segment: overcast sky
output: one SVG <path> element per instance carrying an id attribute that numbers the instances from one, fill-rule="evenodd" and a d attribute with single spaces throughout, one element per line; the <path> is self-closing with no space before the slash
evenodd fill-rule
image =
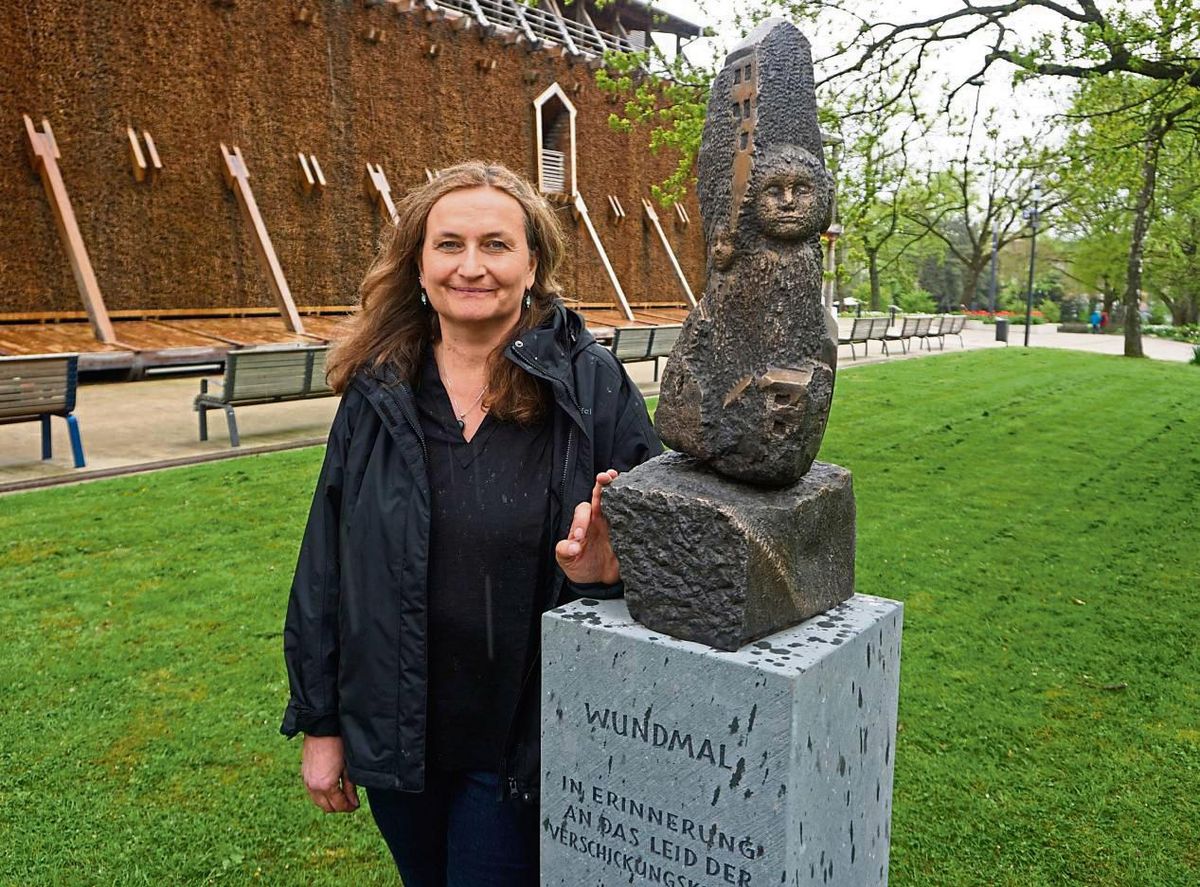
<path id="1" fill-rule="evenodd" d="M 1075 81 L 1044 78 L 1040 81 L 1012 87 L 1012 67 L 998 62 L 989 72 L 979 97 L 981 114 L 989 108 L 995 108 L 997 122 L 1005 134 L 1014 136 L 1031 135 L 1044 130 L 1050 117 L 1064 108 Z M 656 6 L 697 24 L 717 29 L 719 37 L 698 39 L 688 51 L 689 57 L 697 61 L 721 54 L 736 42 L 738 34 L 733 22 L 734 10 L 752 8 L 756 3 L 745 1 L 699 3 L 694 0 L 654 0 Z M 986 45 L 981 41 L 969 41 L 939 55 L 928 67 L 927 82 L 930 106 L 936 104 L 940 84 L 949 79 L 956 84 L 970 77 L 978 70 Z M 961 6 L 959 0 L 925 0 L 918 4 L 910 0 L 888 4 L 890 21 L 929 16 Z M 1041 29 L 1058 27 L 1063 20 L 1054 14 L 1040 9 L 1028 9 L 1010 19 L 1010 25 L 1017 34 L 1035 35 Z M 816 57 L 824 55 L 840 36 L 835 32 L 809 26 L 805 28 Z M 960 92 L 958 109 L 963 115 L 971 112 L 976 98 L 974 89 L 968 88 Z M 939 143 L 940 150 L 955 151 L 954 143 Z"/>

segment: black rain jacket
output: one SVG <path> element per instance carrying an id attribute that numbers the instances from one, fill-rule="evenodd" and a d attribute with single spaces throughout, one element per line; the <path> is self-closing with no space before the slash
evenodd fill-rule
<path id="1" fill-rule="evenodd" d="M 427 681 L 427 572 L 431 509 L 425 448 L 411 385 L 390 369 L 359 373 L 345 392 L 334 419 L 300 551 L 284 628 L 284 651 L 291 693 L 280 732 L 342 736 L 349 777 L 365 787 L 417 792 L 424 789 Z M 663 450 L 648 418 L 643 398 L 618 361 L 587 332 L 580 317 L 558 304 L 548 324 L 524 334 L 505 350 L 505 358 L 548 384 L 553 394 L 554 481 L 549 509 L 556 534 L 546 555 L 552 565 L 542 573 L 550 578 L 538 592 L 542 612 L 580 596 L 615 597 L 622 586 L 573 586 L 554 563 L 553 544 L 566 536 L 576 504 L 589 500 L 596 473 L 611 468 L 626 471 Z M 507 794 L 533 803 L 538 797 L 539 734 L 538 625 L 502 765 L 502 783 Z"/>

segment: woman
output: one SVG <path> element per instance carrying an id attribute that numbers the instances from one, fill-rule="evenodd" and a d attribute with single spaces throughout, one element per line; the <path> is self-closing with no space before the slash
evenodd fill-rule
<path id="1" fill-rule="evenodd" d="M 601 508 L 601 493 L 615 476 L 661 451 L 639 393 L 619 364 L 557 299 L 563 236 L 554 212 L 528 183 L 501 166 L 469 163 L 448 169 L 403 200 L 392 236 L 363 282 L 360 313 L 328 362 L 330 382 L 342 394 L 300 552 L 283 636 L 291 693 L 281 732 L 304 733 L 302 776 L 312 801 L 328 813 L 358 808 L 357 785 L 366 786 L 373 814 L 407 887 L 537 884 L 538 701 L 539 614 L 577 596 L 619 596 L 619 570 Z"/>

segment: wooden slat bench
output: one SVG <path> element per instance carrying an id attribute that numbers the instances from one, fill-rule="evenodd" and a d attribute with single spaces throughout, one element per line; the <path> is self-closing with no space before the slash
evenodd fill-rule
<path id="1" fill-rule="evenodd" d="M 78 354 L 61 354 L 57 355 L 10 357 L 0 357 L 0 425 L 31 421 L 41 421 L 42 458 L 47 461 L 52 455 L 50 416 L 62 416 L 67 424 L 75 468 L 86 466 L 77 419 L 74 415 L 78 377 Z"/>
<path id="2" fill-rule="evenodd" d="M 859 317 L 854 319 L 850 330 L 846 336 L 839 335 L 838 345 L 846 344 L 850 345 L 853 359 L 857 359 L 855 344 L 861 344 L 864 349 L 864 355 L 869 354 L 869 341 L 875 340 L 881 343 L 884 353 L 888 355 L 887 342 L 887 332 L 889 324 L 889 317 Z"/>
<path id="3" fill-rule="evenodd" d="M 671 324 L 652 327 L 618 327 L 613 332 L 612 353 L 623 363 L 654 361 L 654 380 L 658 380 L 659 368 L 659 359 L 669 356 L 681 331 L 682 324 Z"/>
<path id="4" fill-rule="evenodd" d="M 199 413 L 199 433 L 201 441 L 208 440 L 207 415 L 208 410 L 219 409 L 225 411 L 231 446 L 238 447 L 240 443 L 234 411 L 236 407 L 332 396 L 334 392 L 325 381 L 325 360 L 329 346 L 260 348 L 229 351 L 226 356 L 224 379 L 216 383 L 221 388 L 220 392 L 210 392 L 208 379 L 201 380 L 200 393 L 195 399 L 193 408 Z"/>
<path id="5" fill-rule="evenodd" d="M 944 350 L 945 337 L 948 335 L 957 335 L 960 340 L 960 346 L 965 347 L 962 334 L 967 318 L 965 315 L 943 315 L 941 318 L 941 325 L 936 330 L 931 332 L 931 335 L 936 335 L 939 341 L 940 348 Z"/>
<path id="6" fill-rule="evenodd" d="M 901 318 L 901 327 L 899 331 L 889 332 L 886 337 L 887 341 L 899 341 L 904 352 L 907 352 L 908 341 L 913 338 L 917 338 L 922 342 L 927 343 L 934 317 L 930 315 L 907 315 Z"/>

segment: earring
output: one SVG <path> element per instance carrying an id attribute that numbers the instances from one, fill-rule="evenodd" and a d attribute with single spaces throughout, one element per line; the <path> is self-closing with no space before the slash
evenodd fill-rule
<path id="1" fill-rule="evenodd" d="M 531 293 L 527 290 L 524 297 L 524 308 L 528 310 L 531 306 Z"/>
<path id="2" fill-rule="evenodd" d="M 420 294 L 420 302 L 423 308 L 428 306 L 428 300 L 427 295 L 424 289 L 421 289 Z"/>

